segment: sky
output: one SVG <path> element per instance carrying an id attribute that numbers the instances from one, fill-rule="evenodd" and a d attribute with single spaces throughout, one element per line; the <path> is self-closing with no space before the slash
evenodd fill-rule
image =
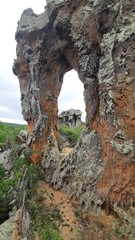
<path id="1" fill-rule="evenodd" d="M 1 2 L 0 15 L 0 28 L 1 32 L 0 45 L 0 87 L 1 91 L 0 98 L 0 121 L 13 122 L 20 123 L 24 123 L 23 117 L 21 113 L 20 91 L 19 86 L 19 82 L 16 76 L 12 72 L 12 68 L 13 62 L 16 57 L 16 47 L 15 34 L 17 26 L 17 23 L 24 9 L 31 7 L 34 11 L 34 12 L 38 14 L 43 12 L 46 4 L 45 0 L 36 1 L 32 0 L 5 0 Z M 80 109 L 83 113 L 82 119 L 85 120 L 85 109 L 83 97 L 83 85 L 79 79 L 77 73 L 73 70 L 67 73 L 66 73 L 64 77 L 64 81 L 60 95 L 58 103 L 59 113 L 64 110 L 67 110 L 72 108 L 76 109 Z"/>

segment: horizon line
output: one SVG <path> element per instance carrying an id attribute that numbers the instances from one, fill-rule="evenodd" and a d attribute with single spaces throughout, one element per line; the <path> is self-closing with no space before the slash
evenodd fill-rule
<path id="1" fill-rule="evenodd" d="M 27 125 L 27 122 L 25 120 L 13 119 L 0 117 L 0 121 L 3 122 L 7 123 L 20 124 Z"/>

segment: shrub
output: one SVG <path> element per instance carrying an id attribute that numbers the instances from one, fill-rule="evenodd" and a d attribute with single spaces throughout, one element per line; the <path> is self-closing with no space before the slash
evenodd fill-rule
<path id="1" fill-rule="evenodd" d="M 40 234 L 42 240 L 62 240 L 62 239 L 59 235 L 58 231 L 56 229 L 52 228 L 48 229 L 43 229 Z"/>
<path id="2" fill-rule="evenodd" d="M 60 126 L 60 132 L 61 132 L 67 137 L 69 142 L 70 142 L 72 148 L 73 147 L 76 145 L 76 144 L 78 140 L 78 137 L 79 139 L 81 133 L 83 129 L 83 126 L 78 127 L 74 128 L 69 128 L 69 127 L 65 125 L 61 125 L 63 126 Z"/>
<path id="3" fill-rule="evenodd" d="M 0 204 L 1 202 L 0 207 L 0 224 L 5 220 L 8 218 L 8 214 L 11 209 L 10 202 L 14 199 L 14 195 L 16 190 L 15 186 L 17 182 L 20 177 L 20 173 L 19 175 L 17 172 L 13 178 L 4 178 L 4 170 L 1 166 L 0 169 Z"/>
<path id="4" fill-rule="evenodd" d="M 9 178 L 5 178 L 4 175 L 4 170 L 1 166 L 0 169 L 0 218 L 0 224 L 6 220 L 9 216 L 9 212 L 11 211 L 13 206 L 12 207 L 10 203 L 15 200 L 15 206 L 19 208 L 22 204 L 24 197 L 25 193 L 26 195 L 25 199 L 29 198 L 29 200 L 33 196 L 37 183 L 39 180 L 39 168 L 38 166 L 31 163 L 30 164 L 29 157 L 31 156 L 27 156 L 23 159 L 18 157 L 13 159 L 12 174 Z"/>

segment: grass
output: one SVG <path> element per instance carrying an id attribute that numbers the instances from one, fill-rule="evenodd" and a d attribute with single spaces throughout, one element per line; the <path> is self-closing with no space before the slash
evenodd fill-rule
<path id="1" fill-rule="evenodd" d="M 16 143 L 18 139 L 17 135 L 19 134 L 20 130 L 26 130 L 27 128 L 27 126 L 25 125 L 21 125 L 4 123 L 0 122 L 0 148 L 4 148 L 4 149 L 8 148 L 12 148 L 13 144 L 15 144 Z"/>
<path id="2" fill-rule="evenodd" d="M 64 134 L 67 138 L 71 145 L 71 147 L 74 147 L 76 144 L 84 127 L 82 126 L 74 128 L 69 128 L 69 127 L 65 125 L 61 125 L 63 126 L 60 126 L 60 132 Z"/>

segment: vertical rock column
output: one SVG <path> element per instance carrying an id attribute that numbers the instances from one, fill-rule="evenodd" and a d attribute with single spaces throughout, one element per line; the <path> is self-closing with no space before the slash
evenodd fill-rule
<path id="1" fill-rule="evenodd" d="M 22 111 L 24 118 L 28 123 L 29 135 L 28 143 L 31 147 L 33 151 L 32 158 L 32 162 L 39 162 L 39 159 L 45 159 L 44 153 L 49 149 L 54 149 L 55 160 L 54 168 L 56 168 L 58 157 L 57 145 L 56 141 L 57 135 L 57 126 L 58 98 L 61 87 L 63 80 L 63 76 L 65 72 L 70 68 L 68 63 L 65 60 L 60 52 L 58 45 L 52 32 L 50 24 L 48 19 L 45 14 L 38 15 L 34 14 L 31 9 L 27 9 L 23 13 L 19 23 L 16 35 L 16 39 L 18 43 L 17 48 L 17 59 L 14 64 L 13 71 L 19 78 L 21 94 Z"/>
<path id="2" fill-rule="evenodd" d="M 105 165 L 104 172 L 97 188 L 104 200 L 102 207 L 105 208 L 108 206 L 114 206 L 114 208 L 118 205 L 127 210 L 128 210 L 134 206 L 135 198 L 135 172 L 134 168 L 135 146 L 135 123 L 134 119 L 135 111 L 134 98 L 135 84 L 134 77 L 135 79 L 134 60 L 135 52 L 134 48 L 135 16 L 134 12 L 135 10 L 135 6 L 134 1 L 127 2 L 122 0 L 119 4 L 117 3 L 106 7 L 108 10 L 109 17 L 108 24 L 104 25 L 105 31 L 100 45 L 102 54 L 100 60 L 98 76 L 99 80 L 100 99 L 99 118 L 98 130 L 100 134 L 103 148 L 103 157 L 106 164 Z M 114 14 L 114 19 L 111 23 L 111 18 Z"/>

